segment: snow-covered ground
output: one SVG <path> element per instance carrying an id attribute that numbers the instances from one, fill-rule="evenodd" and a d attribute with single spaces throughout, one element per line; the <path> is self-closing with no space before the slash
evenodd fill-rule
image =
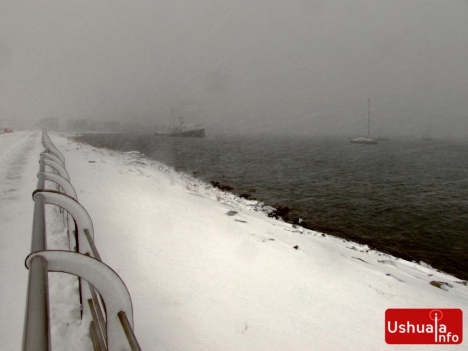
<path id="1" fill-rule="evenodd" d="M 135 332 L 143 350 L 420 350 L 466 349 L 464 345 L 389 345 L 385 343 L 384 315 L 387 308 L 461 308 L 464 312 L 464 335 L 468 333 L 468 286 L 458 279 L 422 264 L 413 263 L 371 250 L 366 247 L 269 218 L 256 203 L 221 191 L 175 171 L 138 153 L 122 153 L 77 143 L 62 135 L 49 133 L 55 145 L 65 155 L 67 168 L 81 204 L 86 208 L 94 222 L 96 244 L 103 260 L 119 274 L 129 289 L 134 307 Z M 27 280 L 28 274 L 23 262 L 30 249 L 33 206 L 31 193 L 36 188 L 39 154 L 42 150 L 41 133 L 36 131 L 0 135 L 0 221 L 2 225 L 0 239 L 0 338 L 3 350 L 21 349 Z M 67 275 L 55 273 L 51 289 L 52 331 L 56 350 L 92 350 L 78 319 L 75 281 Z M 48 208 L 48 247 L 67 247 L 58 213 Z"/>

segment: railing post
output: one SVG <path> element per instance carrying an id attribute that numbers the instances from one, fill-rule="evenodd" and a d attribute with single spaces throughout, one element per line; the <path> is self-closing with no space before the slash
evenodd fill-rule
<path id="1" fill-rule="evenodd" d="M 96 307 L 92 299 L 88 299 L 88 302 L 89 306 L 92 316 L 94 324 L 95 334 L 97 340 L 100 348 L 101 349 L 105 350 L 106 348 L 104 339 L 101 328 L 99 325 L 98 318 L 96 311 Z"/>
<path id="2" fill-rule="evenodd" d="M 118 314 L 119 319 L 122 325 L 122 327 L 125 333 L 132 351 L 142 351 L 131 326 L 130 322 L 129 322 L 125 312 L 121 311 Z"/>

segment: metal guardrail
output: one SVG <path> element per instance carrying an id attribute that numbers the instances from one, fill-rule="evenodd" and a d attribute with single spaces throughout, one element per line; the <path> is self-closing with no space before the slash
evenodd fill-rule
<path id="1" fill-rule="evenodd" d="M 90 316 L 92 320 L 89 327 L 90 336 L 95 351 L 120 351 L 124 350 L 141 351 L 133 330 L 133 310 L 130 295 L 124 283 L 115 271 L 103 263 L 94 242 L 94 230 L 91 218 L 83 206 L 78 202 L 76 192 L 71 184 L 69 175 L 65 168 L 65 158 L 54 145 L 44 129 L 41 142 L 45 149 L 40 155 L 37 189 L 33 192 L 34 214 L 31 252 L 26 259 L 26 266 L 29 270 L 29 278 L 23 340 L 23 351 L 50 351 L 51 347 L 48 284 L 48 272 L 63 272 L 75 275 L 79 278 L 80 300 L 82 311 L 82 317 Z M 70 242 L 70 251 L 56 250 L 47 250 L 45 211 L 46 203 L 59 206 L 64 216 L 64 222 L 67 228 Z M 57 186 L 57 190 L 49 190 L 45 188 L 45 181 L 53 181 Z M 47 171 L 46 167 L 52 170 Z"/>

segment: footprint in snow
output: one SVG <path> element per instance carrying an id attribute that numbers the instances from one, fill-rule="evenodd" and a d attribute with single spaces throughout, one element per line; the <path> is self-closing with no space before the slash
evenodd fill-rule
<path id="1" fill-rule="evenodd" d="M 389 273 L 386 273 L 386 276 L 389 276 L 401 282 L 405 282 L 404 281 L 396 277 Z"/>
<path id="2" fill-rule="evenodd" d="M 396 263 L 394 261 L 390 260 L 378 260 L 379 263 L 381 263 L 394 266 L 395 267 L 397 267 Z"/>

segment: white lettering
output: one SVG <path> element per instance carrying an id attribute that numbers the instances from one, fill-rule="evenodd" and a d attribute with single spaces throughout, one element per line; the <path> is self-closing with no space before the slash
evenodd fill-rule
<path id="1" fill-rule="evenodd" d="M 420 323 L 413 323 L 405 318 L 406 320 L 400 322 L 397 320 L 391 321 L 387 321 L 387 332 L 393 334 L 430 334 L 434 334 L 434 338 L 432 343 L 440 344 L 449 343 L 460 343 L 460 336 L 456 334 L 452 335 L 452 332 L 448 332 L 446 324 L 440 323 L 440 317 L 437 311 L 434 315 L 434 324 L 426 323 L 428 324 Z M 415 337 L 421 340 L 428 339 L 422 336 L 418 337 L 415 335 Z M 432 320 L 432 316 L 431 314 L 429 316 Z M 409 335 L 408 336 L 405 338 L 409 338 Z M 430 341 L 430 336 L 428 335 Z"/>
<path id="2" fill-rule="evenodd" d="M 391 323 L 392 322 L 388 321 L 388 328 L 387 328 L 390 333 L 396 333 L 396 332 L 398 328 L 398 324 L 395 320 L 394 326 L 395 324 L 395 328 L 393 331 L 391 328 Z"/>
<path id="3" fill-rule="evenodd" d="M 407 333 L 424 333 L 431 334 L 438 331 L 442 334 L 446 334 L 446 325 L 441 324 L 438 330 L 434 328 L 433 324 L 413 324 L 408 321 L 404 324 L 401 324 L 396 321 L 392 322 L 388 321 L 387 324 L 387 329 L 389 333 L 397 333 L 397 332 L 402 334 Z"/>
<path id="4" fill-rule="evenodd" d="M 423 333 L 425 332 L 425 328 L 424 324 L 418 324 L 417 323 L 416 328 L 417 333 Z"/>

